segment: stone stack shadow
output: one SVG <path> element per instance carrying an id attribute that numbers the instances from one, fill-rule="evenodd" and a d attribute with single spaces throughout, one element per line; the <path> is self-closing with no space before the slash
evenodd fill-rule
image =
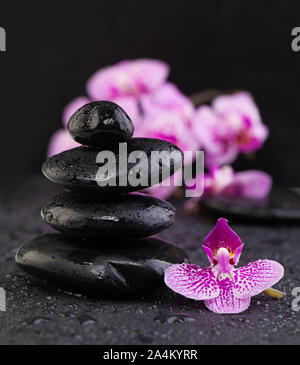
<path id="1" fill-rule="evenodd" d="M 150 186 L 143 183 L 133 186 L 120 184 L 121 179 L 118 154 L 120 142 L 127 148 L 127 156 L 133 151 L 144 151 L 149 158 L 147 166 L 136 172 L 142 174 L 147 171 L 150 178 L 151 162 L 150 156 L 152 151 L 177 151 L 179 157 L 182 153 L 175 145 L 162 140 L 146 138 L 132 138 L 134 125 L 124 110 L 112 102 L 100 101 L 87 104 L 75 112 L 69 120 L 68 129 L 73 139 L 83 145 L 48 158 L 43 164 L 42 171 L 49 180 L 60 185 L 68 190 L 51 199 L 42 209 L 41 214 L 44 221 L 60 233 L 53 233 L 44 235 L 27 242 L 20 247 L 16 255 L 16 262 L 26 271 L 59 287 L 77 293 L 100 297 L 117 297 L 143 295 L 158 287 L 161 283 L 165 269 L 171 264 L 184 262 L 187 258 L 185 253 L 173 244 L 151 236 L 168 228 L 175 220 L 175 208 L 170 204 L 154 197 L 136 192 Z M 99 173 L 98 153 L 105 150 L 113 151 L 116 158 L 116 186 L 111 186 L 98 183 L 112 177 Z M 127 162 L 126 174 L 137 164 Z M 173 160 L 170 169 L 170 174 L 174 174 L 176 164 Z M 156 162 L 159 170 L 166 162 L 161 160 Z M 160 182 L 163 175 L 159 171 Z"/>

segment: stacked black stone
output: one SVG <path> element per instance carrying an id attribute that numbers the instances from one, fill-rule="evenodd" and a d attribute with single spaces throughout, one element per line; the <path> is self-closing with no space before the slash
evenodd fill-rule
<path id="1" fill-rule="evenodd" d="M 170 264 L 186 261 L 186 254 L 174 245 L 154 237 L 148 237 L 168 228 L 175 220 L 175 209 L 171 204 L 148 195 L 132 192 L 150 187 L 151 151 L 167 151 L 171 153 L 177 150 L 177 156 L 181 158 L 181 151 L 174 145 L 166 141 L 146 138 L 132 138 L 134 125 L 124 110 L 112 102 L 101 101 L 88 104 L 77 110 L 69 120 L 68 129 L 72 137 L 83 146 L 66 151 L 52 157 L 45 161 L 42 168 L 44 175 L 50 180 L 70 190 L 51 199 L 43 208 L 41 213 L 45 222 L 61 233 L 43 235 L 24 244 L 17 252 L 16 261 L 25 271 L 69 290 L 99 297 L 112 296 L 116 297 L 145 294 L 161 284 L 164 271 Z M 119 143 L 125 143 L 127 150 L 127 156 L 134 151 L 144 151 L 148 158 L 147 166 L 140 170 L 140 174 L 148 173 L 149 185 L 145 185 L 145 179 L 135 186 L 120 184 L 121 174 L 129 172 L 136 164 L 126 161 L 128 169 L 119 169 L 118 160 Z M 98 182 L 109 177 L 99 174 L 98 153 L 105 150 L 113 151 L 116 158 L 116 186 L 105 185 Z M 161 160 L 157 162 L 160 182 L 162 179 L 162 168 L 167 161 Z M 171 159 L 170 175 L 176 171 L 177 162 Z"/>

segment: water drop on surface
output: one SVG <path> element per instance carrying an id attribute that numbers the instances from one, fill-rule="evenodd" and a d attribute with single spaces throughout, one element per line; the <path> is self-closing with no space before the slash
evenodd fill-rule
<path id="1" fill-rule="evenodd" d="M 28 325 L 38 325 L 42 323 L 50 321 L 50 318 L 46 317 L 41 317 L 37 318 L 31 318 L 27 320 L 24 323 Z"/>
<path id="2" fill-rule="evenodd" d="M 79 321 L 82 327 L 83 326 L 87 326 L 93 324 L 97 323 L 96 322 L 96 320 L 88 314 L 82 314 L 82 315 L 78 317 Z"/>
<path id="3" fill-rule="evenodd" d="M 183 313 L 173 313 L 165 314 L 167 313 L 162 313 L 160 314 L 154 318 L 154 322 L 155 321 L 162 323 L 166 323 L 171 324 L 176 323 L 191 322 L 197 320 L 191 316 L 191 315 Z"/>

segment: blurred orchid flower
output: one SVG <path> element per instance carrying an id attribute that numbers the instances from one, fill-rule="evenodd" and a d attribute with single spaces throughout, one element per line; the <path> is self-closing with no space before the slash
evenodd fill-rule
<path id="1" fill-rule="evenodd" d="M 201 149 L 205 149 L 205 162 L 210 171 L 205 177 L 205 194 L 215 194 L 220 192 L 235 195 L 266 195 L 271 182 L 263 173 L 251 172 L 234 174 L 229 166 L 223 170 L 216 167 L 225 165 L 234 161 L 240 152 L 247 153 L 260 148 L 268 134 L 268 129 L 261 121 L 259 112 L 250 94 L 246 92 L 242 92 L 232 95 L 219 96 L 214 99 L 211 106 L 201 106 L 196 111 L 191 100 L 187 97 L 173 84 L 167 81 L 169 66 L 162 61 L 150 59 L 138 59 L 136 60 L 126 60 L 99 70 L 88 80 L 86 87 L 88 96 L 81 96 L 76 98 L 66 106 L 63 112 L 63 124 L 65 129 L 71 115 L 78 109 L 89 102 L 97 100 L 110 100 L 121 106 L 131 118 L 135 126 L 134 137 L 158 138 L 174 143 L 183 151 L 195 151 Z M 49 156 L 78 146 L 64 128 L 54 133 L 49 143 L 48 152 Z M 159 185 L 148 190 L 154 195 L 167 198 L 176 188 L 173 183 L 179 181 L 179 174 L 171 180 L 172 186 L 168 187 Z M 255 181 L 256 187 L 251 189 L 251 184 Z M 185 165 L 193 162 L 184 160 Z"/>
<path id="2" fill-rule="evenodd" d="M 60 129 L 56 131 L 55 131 L 51 138 L 49 142 L 48 147 L 47 155 L 50 157 L 54 155 L 58 154 L 66 150 L 74 148 L 80 146 L 75 140 L 73 140 L 69 133 L 66 129 Z"/>
<path id="3" fill-rule="evenodd" d="M 211 197 L 216 195 L 220 195 L 234 197 L 239 197 L 247 199 L 254 199 L 261 200 L 267 197 L 272 187 L 272 177 L 263 171 L 255 170 L 251 170 L 239 172 L 234 172 L 232 166 L 226 165 L 220 168 L 212 168 L 209 172 L 204 174 L 204 193 L 200 199 L 204 197 Z M 195 185 L 188 188 L 191 189 L 195 189 Z M 201 174 L 198 178 L 203 178 Z"/>
<path id="4" fill-rule="evenodd" d="M 212 102 L 211 107 L 207 106 L 200 106 L 196 111 L 193 120 L 193 130 L 198 139 L 199 143 L 202 145 L 206 152 L 206 164 L 209 166 L 218 166 L 231 163 L 237 158 L 238 153 L 247 153 L 252 152 L 260 148 L 268 136 L 268 130 L 267 126 L 263 124 L 257 107 L 251 95 L 247 92 L 240 92 L 235 94 L 218 96 Z"/>
<path id="5" fill-rule="evenodd" d="M 80 145 L 74 141 L 66 129 L 59 129 L 52 135 L 48 145 L 48 149 L 47 154 L 50 157 L 54 155 L 62 152 L 66 150 L 74 148 Z M 90 102 L 88 98 L 84 96 L 80 96 L 75 99 L 64 108 L 63 113 L 63 124 L 65 128 L 67 127 L 67 124 L 70 118 L 75 111 L 84 105 Z"/>
<path id="6" fill-rule="evenodd" d="M 66 128 L 68 123 L 68 122 L 71 116 L 80 108 L 91 101 L 85 96 L 81 96 L 76 98 L 65 107 L 63 111 L 63 123 Z"/>
<path id="7" fill-rule="evenodd" d="M 215 313 L 222 314 L 239 313 L 244 311 L 248 308 L 252 296 L 257 295 L 275 284 L 283 277 L 284 269 L 278 262 L 271 260 L 260 260 L 250 263 L 243 267 L 236 268 L 244 245 L 238 235 L 233 231 L 229 227 L 226 219 L 220 218 L 212 231 L 205 239 L 203 248 L 208 257 L 210 263 L 209 267 L 204 268 L 186 263 L 182 264 L 171 265 L 165 272 L 165 284 L 174 291 L 188 298 L 196 300 L 203 300 L 207 308 Z"/>
<path id="8" fill-rule="evenodd" d="M 113 100 L 114 98 L 127 95 L 138 97 L 144 93 L 148 93 L 165 82 L 169 73 L 169 66 L 162 61 L 150 59 L 138 59 L 136 60 L 128 60 L 122 61 L 112 66 L 109 66 L 101 69 L 90 78 L 87 83 L 87 92 L 92 100 Z"/>
<path id="9" fill-rule="evenodd" d="M 170 182 L 169 186 L 164 186 L 163 183 L 158 184 L 148 188 L 147 191 L 150 195 L 154 195 L 156 197 L 160 199 L 166 199 L 171 196 L 178 187 L 182 181 L 182 174 L 181 170 L 178 170 L 175 174 L 170 177 Z"/>
<path id="10" fill-rule="evenodd" d="M 262 171 L 256 170 L 249 170 L 235 173 L 231 183 L 227 184 L 221 191 L 221 194 L 228 196 L 241 197 L 247 199 L 253 199 L 262 200 L 266 198 L 270 192 L 272 185 L 272 179 L 270 175 Z"/>
<path id="11" fill-rule="evenodd" d="M 146 114 L 154 107 L 157 109 L 168 111 L 168 110 L 178 114 L 184 120 L 185 124 L 190 125 L 195 109 L 193 104 L 190 99 L 183 94 L 173 83 L 167 82 L 155 89 L 150 93 L 142 96 L 140 101 L 143 109 L 144 109 Z"/>

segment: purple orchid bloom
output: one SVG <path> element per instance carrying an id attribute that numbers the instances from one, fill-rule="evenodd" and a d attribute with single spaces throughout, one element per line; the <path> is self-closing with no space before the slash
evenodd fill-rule
<path id="1" fill-rule="evenodd" d="M 216 313 L 223 314 L 230 314 L 243 312 L 248 308 L 252 296 L 257 295 L 275 284 L 283 277 L 284 271 L 283 267 L 278 262 L 270 260 L 260 260 L 250 263 L 243 267 L 235 268 L 238 262 L 244 245 L 239 237 L 228 225 L 226 219 L 220 218 L 212 231 L 205 239 L 203 247 L 208 257 L 210 263 L 209 267 L 203 268 L 190 264 L 181 264 L 171 265 L 165 272 L 165 284 L 174 291 L 188 298 L 196 300 L 203 300 L 207 308 Z"/>
<path id="2" fill-rule="evenodd" d="M 124 60 L 114 65 L 103 68 L 96 72 L 87 82 L 87 90 L 88 94 L 92 100 L 112 100 L 117 97 L 124 96 L 129 96 L 139 97 L 143 94 L 147 94 L 164 83 L 168 76 L 169 72 L 169 66 L 162 61 L 150 59 L 139 59 L 135 60 Z"/>
<path id="3" fill-rule="evenodd" d="M 261 148 L 268 135 L 268 128 L 262 123 L 259 111 L 251 95 L 247 92 L 240 92 L 235 94 L 218 96 L 214 99 L 211 106 L 200 106 L 196 111 L 193 120 L 193 126 L 194 132 L 206 152 L 206 162 L 207 166 L 219 166 L 233 162 L 240 153 L 249 153 Z"/>
<path id="4" fill-rule="evenodd" d="M 220 193 L 225 196 L 236 197 L 241 197 L 245 199 L 249 199 L 264 200 L 269 194 L 271 190 L 272 186 L 272 177 L 268 174 L 262 171 L 256 170 L 249 170 L 245 171 L 235 173 L 230 183 L 223 187 Z"/>
<path id="5" fill-rule="evenodd" d="M 75 99 L 64 108 L 63 113 L 63 124 L 66 129 L 60 129 L 55 132 L 54 133 L 51 138 L 48 145 L 48 150 L 47 155 L 50 157 L 54 155 L 62 152 L 68 149 L 74 148 L 80 146 L 76 141 L 72 139 L 66 128 L 69 119 L 75 111 L 84 105 L 90 102 L 88 98 L 84 96 L 80 96 Z"/>
<path id="6" fill-rule="evenodd" d="M 206 166 L 211 167 L 220 166 L 231 163 L 238 157 L 238 149 L 236 145 L 230 137 L 231 135 L 230 130 L 228 125 L 219 119 L 211 107 L 205 105 L 198 108 L 195 112 L 192 123 L 192 130 L 199 143 L 205 151 L 205 162 Z"/>
<path id="7" fill-rule="evenodd" d="M 90 99 L 85 96 L 81 96 L 76 98 L 71 102 L 72 103 L 67 104 L 63 111 L 63 123 L 66 128 L 67 126 L 67 124 L 71 116 L 80 108 L 86 104 L 90 103 Z"/>
<path id="8" fill-rule="evenodd" d="M 226 165 L 220 168 L 219 167 L 211 168 L 208 173 L 204 174 L 204 194 L 199 198 L 210 197 L 218 195 L 233 197 L 238 197 L 248 199 L 264 200 L 268 195 L 272 187 L 272 177 L 263 171 L 255 170 L 250 170 L 239 172 L 234 172 L 232 166 Z M 195 178 L 201 179 L 203 176 L 201 175 Z M 196 188 L 196 185 L 188 188 L 192 189 Z"/>
<path id="9" fill-rule="evenodd" d="M 66 150 L 74 148 L 79 146 L 81 145 L 74 140 L 73 140 L 69 133 L 66 129 L 60 129 L 56 131 L 55 131 L 50 140 L 48 146 L 47 156 L 51 157 L 52 156 L 60 153 Z"/>

